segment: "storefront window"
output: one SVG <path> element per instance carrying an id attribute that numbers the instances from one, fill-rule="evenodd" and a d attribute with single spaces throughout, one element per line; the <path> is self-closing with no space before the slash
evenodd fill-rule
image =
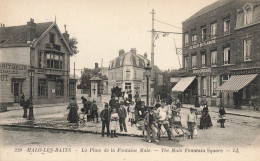
<path id="1" fill-rule="evenodd" d="M 57 96 L 63 96 L 64 94 L 64 81 L 62 80 L 57 80 L 56 83 L 56 87 L 55 91 Z"/>
<path id="2" fill-rule="evenodd" d="M 44 96 L 44 97 L 48 96 L 48 90 L 47 81 L 45 80 L 38 80 L 38 96 Z"/>
<path id="3" fill-rule="evenodd" d="M 217 87 L 217 81 L 216 76 L 212 76 L 212 78 L 211 82 L 213 83 L 211 85 L 212 89 L 211 90 L 212 94 L 211 92 L 212 96 L 214 96 L 216 95 L 216 90 L 215 90 Z"/>

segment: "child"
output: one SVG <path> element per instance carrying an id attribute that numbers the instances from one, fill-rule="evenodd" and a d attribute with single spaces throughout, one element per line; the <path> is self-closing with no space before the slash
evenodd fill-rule
<path id="1" fill-rule="evenodd" d="M 113 108 L 112 111 L 110 118 L 110 123 L 111 135 L 110 133 L 111 138 L 116 137 L 117 137 L 116 132 L 116 130 L 118 126 L 118 122 L 119 118 L 116 108 Z"/>
<path id="2" fill-rule="evenodd" d="M 190 113 L 188 115 L 188 120 L 187 118 L 188 126 L 188 130 L 190 134 L 188 137 L 188 139 L 193 139 L 193 135 L 194 129 L 196 122 L 196 116 L 194 110 L 195 109 L 191 107 L 190 109 Z"/>
<path id="3" fill-rule="evenodd" d="M 224 124 L 225 122 L 225 117 L 226 113 L 224 107 L 221 106 L 219 112 L 219 121 L 221 125 L 221 128 L 225 128 Z"/>
<path id="4" fill-rule="evenodd" d="M 110 134 L 109 127 L 110 111 L 110 109 L 108 107 L 108 103 L 105 103 L 104 108 L 101 112 L 100 115 L 102 122 L 102 137 L 104 137 L 104 132 L 106 126 L 107 133 L 107 137 L 109 137 Z"/>
<path id="5" fill-rule="evenodd" d="M 145 129 L 147 133 L 147 139 L 149 140 L 146 140 L 150 143 L 151 142 L 151 138 L 150 134 L 152 134 L 152 137 L 155 142 L 160 142 L 157 140 L 156 133 L 156 129 L 157 131 L 156 125 L 157 124 L 155 124 L 157 120 L 156 115 L 154 112 L 154 108 L 152 106 L 149 110 L 149 111 L 146 115 L 144 121 L 145 119 Z"/>
<path id="6" fill-rule="evenodd" d="M 129 107 L 130 113 L 129 120 L 130 118 L 131 126 L 134 124 L 135 118 L 135 105 L 133 101 L 132 101 Z"/>

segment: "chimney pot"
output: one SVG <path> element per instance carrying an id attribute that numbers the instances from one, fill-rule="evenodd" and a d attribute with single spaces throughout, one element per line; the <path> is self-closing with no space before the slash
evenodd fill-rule
<path id="1" fill-rule="evenodd" d="M 133 52 L 131 53 L 136 54 L 136 50 L 137 52 L 136 48 L 131 48 L 130 52 Z"/>
<path id="2" fill-rule="evenodd" d="M 125 53 L 124 49 L 120 49 L 119 52 L 119 56 L 120 56 Z"/>
<path id="3" fill-rule="evenodd" d="M 145 51 L 144 56 L 146 59 L 147 57 L 147 53 Z"/>

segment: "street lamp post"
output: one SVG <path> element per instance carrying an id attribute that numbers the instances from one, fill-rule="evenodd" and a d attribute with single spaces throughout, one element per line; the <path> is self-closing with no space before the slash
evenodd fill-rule
<path id="1" fill-rule="evenodd" d="M 29 113 L 28 120 L 34 120 L 33 105 L 33 86 L 32 86 L 34 74 L 35 70 L 33 66 L 32 65 L 30 69 L 28 69 L 28 73 L 30 78 L 30 97 L 29 101 L 30 99 L 29 106 Z"/>
<path id="2" fill-rule="evenodd" d="M 151 75 L 151 68 L 149 64 L 147 64 L 147 66 L 145 68 L 146 73 L 147 85 L 147 99 L 146 102 L 147 100 L 146 105 L 149 106 L 149 78 Z"/>

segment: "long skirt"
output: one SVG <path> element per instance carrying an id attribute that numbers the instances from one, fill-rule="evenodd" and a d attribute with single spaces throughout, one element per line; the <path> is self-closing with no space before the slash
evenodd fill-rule
<path id="1" fill-rule="evenodd" d="M 200 119 L 200 124 L 199 128 L 201 129 L 213 126 L 212 123 L 211 118 L 209 114 L 205 115 L 203 115 Z"/>
<path id="2" fill-rule="evenodd" d="M 68 121 L 70 121 L 70 123 L 77 123 L 79 120 L 79 118 L 76 108 L 70 108 L 70 110 L 68 116 Z"/>
<path id="3" fill-rule="evenodd" d="M 110 121 L 110 130 L 117 130 L 117 129 L 119 125 L 118 126 L 118 121 Z"/>

